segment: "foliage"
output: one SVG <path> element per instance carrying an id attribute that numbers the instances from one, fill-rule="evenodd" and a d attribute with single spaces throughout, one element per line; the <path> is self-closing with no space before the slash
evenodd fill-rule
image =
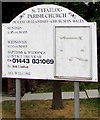
<path id="1" fill-rule="evenodd" d="M 86 4 L 82 2 L 53 2 L 55 3 L 49 2 L 45 2 L 45 4 L 54 4 L 62 6 L 69 9 L 73 11 L 82 17 L 89 22 L 95 22 L 93 21 L 97 22 L 98 28 L 99 30 L 100 28 L 100 2 L 97 2 L 94 4 L 91 2 L 87 4 Z M 30 7 L 41 4 L 43 4 L 43 2 L 25 2 L 17 3 L 19 2 L 13 3 L 6 2 L 2 3 L 2 18 L 3 16 L 2 21 L 4 23 L 8 22 L 8 23 L 15 17 L 23 11 L 29 8 Z"/>
<path id="2" fill-rule="evenodd" d="M 41 84 L 37 87 L 36 92 L 37 93 L 42 93 L 49 92 L 53 92 L 53 87 L 52 84 L 53 86 L 53 81 L 49 81 L 45 82 L 47 81 L 43 82 L 41 80 Z M 92 83 L 84 82 L 80 82 L 80 91 L 83 91 L 91 89 L 98 89 L 98 88 L 98 83 Z M 61 82 L 61 86 L 62 92 L 70 92 L 74 91 L 74 83 L 72 82 Z M 99 90 L 100 88 L 99 86 Z M 100 86 L 100 83 L 99 85 Z"/>

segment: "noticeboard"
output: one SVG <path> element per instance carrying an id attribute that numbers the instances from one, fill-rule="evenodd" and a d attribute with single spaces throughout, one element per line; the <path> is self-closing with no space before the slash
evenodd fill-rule
<path id="1" fill-rule="evenodd" d="M 8 24 L 2 24 L 2 77 L 5 78 L 35 79 L 48 80 L 61 80 L 78 81 L 76 80 L 85 81 L 92 81 L 97 82 L 97 78 L 96 76 L 97 72 L 95 72 L 95 77 L 93 77 L 97 66 L 96 59 L 97 55 L 96 54 L 96 26 L 94 23 L 89 24 L 88 22 L 78 15 L 72 11 L 63 7 L 57 5 L 47 4 L 45 5 L 38 5 L 30 8 L 26 10 L 21 13 L 16 17 Z M 73 71 L 74 77 L 72 77 L 71 73 L 68 75 L 68 70 L 67 70 L 68 66 L 67 65 L 65 71 L 63 71 L 63 66 L 61 66 L 61 62 L 64 62 L 64 59 L 60 59 L 60 53 L 58 53 L 59 44 L 62 44 L 61 40 L 65 43 L 62 43 L 68 47 L 67 42 L 69 42 L 72 37 L 73 41 L 71 44 L 76 44 L 73 46 L 77 46 L 78 41 L 82 41 L 81 38 L 83 39 L 84 38 L 83 34 L 87 35 L 88 38 L 86 38 L 87 42 L 87 44 L 91 44 L 93 43 L 94 46 L 92 46 L 95 51 L 89 58 L 88 55 L 91 54 L 91 50 L 89 50 L 84 59 L 80 56 L 79 55 L 80 59 L 77 55 L 74 56 L 75 58 L 70 57 L 68 62 L 70 63 L 73 61 L 77 61 L 75 62 L 81 65 L 78 67 L 77 72 L 81 69 L 83 70 L 81 64 L 84 60 L 84 63 L 86 69 L 86 63 L 88 66 L 87 75 L 85 71 L 80 78 L 81 74 L 75 74 L 73 69 Z M 65 52 L 66 48 L 63 48 L 63 52 L 62 53 L 63 57 L 70 52 Z M 84 49 L 82 47 L 79 54 L 80 55 L 86 53 Z M 94 34 L 91 37 L 93 42 L 89 43 L 88 39 L 90 40 L 90 35 L 88 35 L 92 33 Z M 91 45 L 86 45 L 86 50 L 91 49 Z M 66 30 L 70 32 L 70 36 L 65 36 L 66 32 Z M 55 36 L 61 35 L 60 37 L 61 41 Z M 71 66 L 69 64 L 69 72 L 71 72 Z M 75 48 L 75 55 L 77 52 L 79 50 Z M 94 57 L 91 60 L 93 60 L 91 63 L 90 61 L 90 57 Z M 61 73 L 59 73 L 60 71 L 59 72 L 59 67 L 61 67 Z M 67 50 L 71 50 L 70 46 Z M 74 79 L 72 78 L 76 78 L 78 75 L 78 79 Z M 85 44 L 86 40 L 82 42 Z M 60 26 L 58 28 L 56 24 Z M 74 34 L 74 28 L 76 32 Z M 91 65 L 94 65 L 91 67 L 91 71 L 90 68 Z M 68 27 L 65 27 L 65 23 L 66 25 Z M 64 40 L 67 38 L 67 40 L 68 41 Z M 70 78 L 68 77 L 65 76 L 70 76 Z M 85 33 L 85 29 L 86 27 L 86 31 Z M 87 59 L 89 60 L 87 63 Z M 73 35 L 76 34 L 77 36 Z M 73 56 L 73 53 L 71 53 L 72 55 Z M 81 28 L 81 30 L 78 29 Z M 85 79 L 83 79 L 84 76 Z M 56 50 L 56 55 L 55 53 Z M 59 76 L 64 76 L 62 77 Z"/>
<path id="2" fill-rule="evenodd" d="M 85 24 L 77 25 L 79 24 L 69 25 L 61 25 L 55 26 L 55 54 L 56 58 L 55 63 L 55 78 L 65 79 L 82 80 L 88 80 L 86 81 L 92 80 L 97 81 L 97 51 L 96 34 L 96 24 L 94 23 L 87 23 L 89 24 Z"/>

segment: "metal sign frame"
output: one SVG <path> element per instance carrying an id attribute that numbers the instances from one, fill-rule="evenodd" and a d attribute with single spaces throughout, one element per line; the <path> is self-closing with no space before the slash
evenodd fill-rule
<path id="1" fill-rule="evenodd" d="M 65 79 L 70 81 L 70 80 L 72 81 L 73 80 L 77 81 L 96 82 L 98 81 L 97 74 L 97 40 L 96 27 L 96 23 L 94 22 L 90 22 L 86 24 L 81 23 L 83 24 L 62 24 L 64 25 L 60 24 L 62 25 L 59 24 L 54 26 L 54 31 L 55 47 L 55 67 L 54 74 L 56 75 L 54 75 L 56 79 Z M 88 27 L 89 29 L 89 31 L 90 35 L 89 33 L 90 43 L 91 41 L 90 46 L 90 63 L 91 61 L 90 65 L 91 77 L 85 77 L 77 76 L 79 77 L 73 76 L 64 75 L 66 74 L 67 73 L 63 74 L 63 75 L 59 74 L 61 71 L 58 66 L 60 63 L 58 60 L 57 51 L 58 47 L 57 46 L 57 41 L 58 41 L 56 37 L 57 37 L 57 33 L 55 32 L 57 32 L 57 28 L 62 29 L 62 28 L 66 28 L 69 27 L 73 27 L 71 28 L 75 27 L 73 28 L 78 27 L 76 28 L 81 27 L 85 28 L 83 27 Z M 63 70 L 62 68 L 62 72 L 64 70 L 66 72 L 64 68 Z M 62 58 L 61 59 L 62 61 Z"/>

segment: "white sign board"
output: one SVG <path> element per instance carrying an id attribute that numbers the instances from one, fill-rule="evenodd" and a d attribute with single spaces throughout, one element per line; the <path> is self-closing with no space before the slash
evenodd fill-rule
<path id="1" fill-rule="evenodd" d="M 55 77 L 58 78 L 64 79 L 82 80 L 96 80 L 97 82 L 97 53 L 96 32 L 96 24 L 94 23 L 86 24 L 77 25 L 77 24 L 72 25 L 56 26 L 55 29 L 55 40 L 56 38 L 55 45 L 56 50 L 55 54 L 56 58 L 55 65 Z"/>
<path id="2" fill-rule="evenodd" d="M 48 4 L 50 5 L 40 5 L 30 8 L 26 10 L 20 14 L 8 24 L 3 24 L 2 27 L 3 27 L 2 32 L 3 36 L 2 43 L 3 54 L 2 55 L 3 62 L 2 69 L 2 77 L 17 78 L 37 79 L 46 79 L 59 80 L 61 79 L 55 78 L 55 66 L 56 62 L 55 57 L 55 47 L 54 28 L 55 24 L 75 24 L 80 25 L 83 23 L 87 24 L 89 23 L 75 13 L 67 9 L 60 6 L 54 5 Z"/>

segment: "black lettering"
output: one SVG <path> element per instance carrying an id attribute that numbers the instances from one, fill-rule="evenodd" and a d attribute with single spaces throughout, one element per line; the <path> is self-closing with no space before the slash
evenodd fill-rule
<path id="1" fill-rule="evenodd" d="M 32 63 L 35 64 L 53 64 L 54 62 L 54 60 L 52 59 L 32 59 Z"/>
<path id="2" fill-rule="evenodd" d="M 61 12 L 62 10 L 62 8 L 37 8 L 38 12 Z"/>

